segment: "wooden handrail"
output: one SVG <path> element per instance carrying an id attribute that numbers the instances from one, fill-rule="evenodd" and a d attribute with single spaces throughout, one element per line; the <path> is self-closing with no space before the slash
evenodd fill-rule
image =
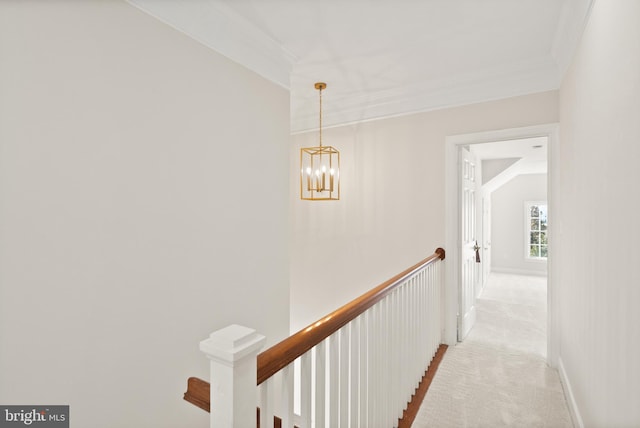
<path id="1" fill-rule="evenodd" d="M 438 259 L 445 260 L 445 250 L 439 247 L 434 254 L 388 280 L 366 293 L 350 302 L 328 315 L 268 349 L 257 356 L 257 385 L 261 384 L 279 371 L 293 362 L 299 357 L 363 313 L 390 293 L 406 278 L 418 270 L 434 262 Z"/>
<path id="2" fill-rule="evenodd" d="M 201 379 L 194 377 L 190 377 L 188 380 L 187 390 L 184 394 L 183 399 L 195 405 L 208 412 L 210 412 L 210 383 Z"/>

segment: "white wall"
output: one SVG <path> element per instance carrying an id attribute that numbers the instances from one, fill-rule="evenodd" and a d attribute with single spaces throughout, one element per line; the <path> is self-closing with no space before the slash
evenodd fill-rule
<path id="1" fill-rule="evenodd" d="M 547 174 L 527 174 L 517 176 L 491 194 L 492 213 L 491 238 L 491 267 L 493 271 L 515 273 L 529 275 L 546 275 L 547 269 L 546 260 L 535 260 L 525 258 L 525 230 L 524 205 L 526 201 L 547 201 Z"/>
<path id="2" fill-rule="evenodd" d="M 328 129 L 323 132 L 323 144 L 336 146 L 341 152 L 342 200 L 335 202 L 310 202 L 293 198 L 291 272 L 292 329 L 301 328 L 429 255 L 439 246 L 445 246 L 445 141 L 447 136 L 452 135 L 557 122 L 557 92 L 548 92 L 486 103 Z M 299 194 L 299 147 L 317 144 L 317 132 L 296 135 L 291 158 L 291 192 Z M 325 107 L 331 103 L 330 89 L 322 95 Z"/>
<path id="3" fill-rule="evenodd" d="M 636 265 L 640 259 L 638 211 L 640 207 L 639 172 L 640 150 L 640 4 L 637 0 L 597 0 L 574 60 L 562 84 L 560 101 L 561 129 L 560 156 L 557 165 L 561 197 L 557 212 L 560 230 L 558 253 L 552 260 L 560 266 L 559 291 L 560 362 L 563 373 L 573 393 L 572 397 L 584 425 L 590 427 L 628 427 L 640 425 L 640 365 L 640 310 L 640 275 Z"/>
<path id="4" fill-rule="evenodd" d="M 156 427 L 207 426 L 208 414 L 182 400 L 188 376 L 208 377 L 208 363 L 197 344 L 214 330 L 235 322 L 256 328 L 273 343 L 288 334 L 288 237 L 289 93 L 121 1 L 1 1 L 0 16 L 0 404 L 70 404 L 73 427 Z"/>

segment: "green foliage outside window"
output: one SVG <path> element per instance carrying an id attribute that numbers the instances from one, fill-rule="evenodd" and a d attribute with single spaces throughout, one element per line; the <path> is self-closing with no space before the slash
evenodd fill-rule
<path id="1" fill-rule="evenodd" d="M 529 240 L 528 244 L 529 248 L 529 258 L 541 258 L 546 259 L 548 254 L 547 239 L 547 204 L 530 204 L 528 210 L 529 224 L 529 232 L 528 234 Z"/>

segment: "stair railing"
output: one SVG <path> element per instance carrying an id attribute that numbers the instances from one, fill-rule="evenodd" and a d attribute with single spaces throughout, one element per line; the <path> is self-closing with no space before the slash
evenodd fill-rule
<path id="1" fill-rule="evenodd" d="M 265 338 L 249 328 L 233 325 L 213 333 L 199 345 L 211 361 L 211 383 L 190 377 L 184 399 L 211 412 L 211 427 L 249 427 L 256 423 L 256 407 L 258 427 L 384 427 L 407 426 L 407 408 L 425 375 L 425 370 L 441 347 L 443 320 L 444 250 L 440 247 L 432 255 L 258 355 Z"/>

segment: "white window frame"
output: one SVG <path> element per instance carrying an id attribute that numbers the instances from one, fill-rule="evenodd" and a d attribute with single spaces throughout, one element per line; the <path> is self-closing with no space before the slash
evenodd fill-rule
<path id="1" fill-rule="evenodd" d="M 548 255 L 545 257 L 540 256 L 536 257 L 530 255 L 530 250 L 531 216 L 530 212 L 532 206 L 547 206 L 547 225 L 548 223 L 548 201 L 525 201 L 524 206 L 524 254 L 525 260 L 531 261 L 535 261 L 546 262 L 548 258 Z M 548 235 L 547 237 L 547 242 L 546 246 L 548 251 Z M 545 232 L 548 234 L 548 226 Z"/>

